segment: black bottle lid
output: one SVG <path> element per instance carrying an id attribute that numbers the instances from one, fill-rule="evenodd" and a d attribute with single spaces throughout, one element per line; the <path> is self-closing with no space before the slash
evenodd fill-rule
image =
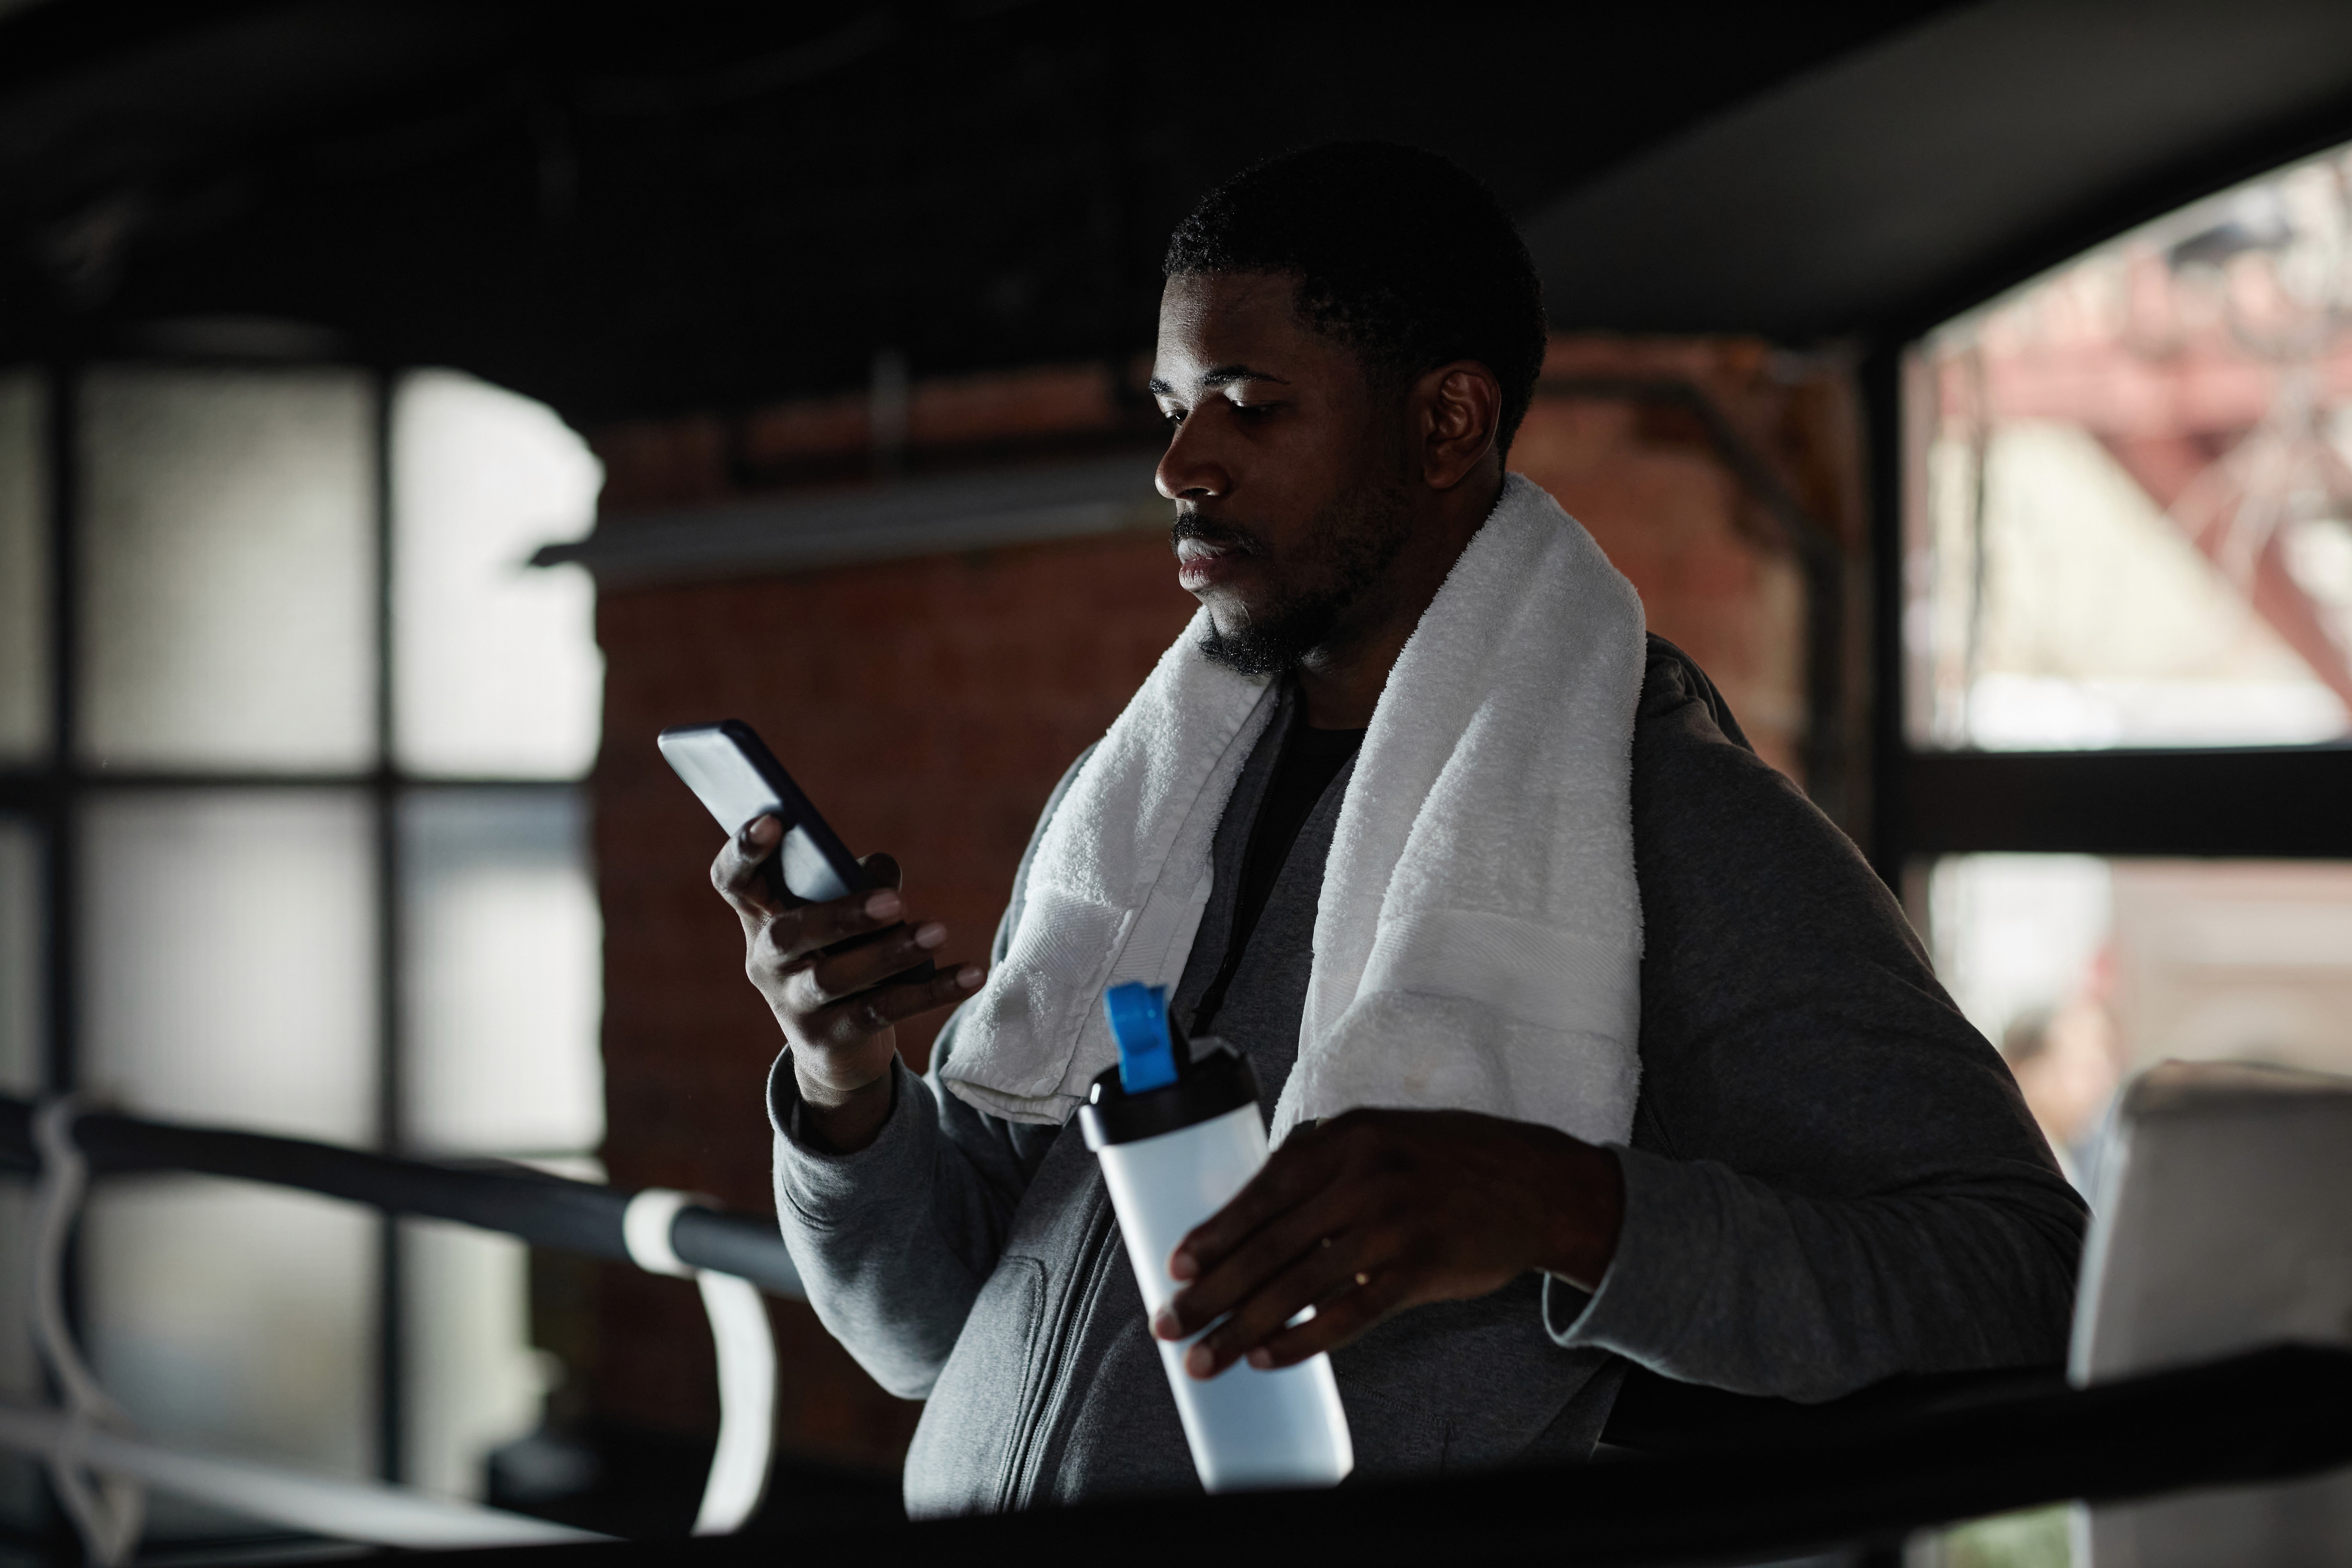
<path id="1" fill-rule="evenodd" d="M 1222 1041 L 1191 1060 L 1189 1069 L 1172 1084 L 1132 1095 L 1124 1091 L 1117 1065 L 1093 1079 L 1088 1101 L 1076 1112 L 1088 1150 L 1098 1151 L 1107 1145 L 1132 1142 L 1178 1131 L 1259 1102 L 1260 1085 L 1251 1064 Z"/>

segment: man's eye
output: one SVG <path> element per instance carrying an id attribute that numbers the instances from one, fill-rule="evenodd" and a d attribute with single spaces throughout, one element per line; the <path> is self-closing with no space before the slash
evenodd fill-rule
<path id="1" fill-rule="evenodd" d="M 1272 404 L 1254 404 L 1235 403 L 1232 405 L 1236 416 L 1246 421 L 1261 419 L 1274 411 L 1277 405 Z"/>
<path id="2" fill-rule="evenodd" d="M 1180 426 L 1183 422 L 1184 416 L 1183 411 L 1180 409 L 1162 409 L 1162 416 L 1167 425 L 1172 427 Z"/>

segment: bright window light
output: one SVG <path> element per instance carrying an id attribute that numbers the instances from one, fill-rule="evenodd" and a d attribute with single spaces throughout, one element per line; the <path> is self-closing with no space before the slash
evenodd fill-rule
<path id="1" fill-rule="evenodd" d="M 1939 858 L 1928 877 L 1927 927 L 1940 977 L 1970 1020 L 2000 1047 L 2053 1146 L 2086 1179 L 2115 1092 L 2132 1075 L 2166 1059 L 2253 1061 L 2352 1076 L 2352 863 L 2102 858 L 2070 855 L 1979 854 Z"/>
<path id="2" fill-rule="evenodd" d="M 407 1084 L 404 1142 L 439 1154 L 537 1155 L 591 1152 L 604 1134 L 600 1058 L 602 919 L 585 861 L 583 804 L 567 790 L 444 789 L 409 795 L 400 812 L 408 1001 Z"/>
<path id="3" fill-rule="evenodd" d="M 600 731 L 603 660 L 593 639 L 593 585 L 580 568 L 535 569 L 526 563 L 541 543 L 579 537 L 591 528 L 604 471 L 583 440 L 544 405 L 456 372 L 423 370 L 400 378 L 394 406 L 395 747 L 402 767 L 422 774 L 574 778 L 593 762 Z"/>
<path id="4" fill-rule="evenodd" d="M 82 749 L 87 759 L 115 767 L 355 770 L 375 761 L 374 405 L 368 376 L 348 370 L 226 371 L 110 366 L 89 372 L 83 386 Z"/>
<path id="5" fill-rule="evenodd" d="M 2352 150 L 2337 150 L 2196 205 L 2094 251 L 1932 334 L 1913 355 L 1906 400 L 1912 420 L 1906 571 L 1906 719 L 1915 746 L 2011 750 L 2312 743 L 2352 734 Z"/>
<path id="6" fill-rule="evenodd" d="M 130 1112 L 366 1145 L 374 1140 L 377 1037 L 376 920 L 368 803 L 356 790 L 271 789 L 132 792 L 97 798 L 85 816 L 83 938 L 84 1082 Z"/>
<path id="7" fill-rule="evenodd" d="M 374 1395 L 370 1369 L 379 1223 L 368 1211 L 310 1194 L 197 1176 L 105 1183 L 91 1198 L 83 1231 L 88 1302 L 86 1338 L 100 1379 L 147 1432 L 326 1473 L 359 1478 L 373 1471 Z"/>

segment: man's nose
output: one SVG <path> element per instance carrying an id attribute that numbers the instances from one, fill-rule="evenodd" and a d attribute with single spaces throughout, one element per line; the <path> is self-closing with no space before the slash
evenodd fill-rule
<path id="1" fill-rule="evenodd" d="M 1217 499 L 1229 494 L 1233 477 L 1208 449 L 1204 436 L 1196 433 L 1200 421 L 1189 420 L 1178 426 L 1156 470 L 1155 482 L 1159 493 L 1171 500 Z"/>

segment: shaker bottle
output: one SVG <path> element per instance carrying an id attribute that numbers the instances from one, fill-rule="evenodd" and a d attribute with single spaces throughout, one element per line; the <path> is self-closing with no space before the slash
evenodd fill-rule
<path id="1" fill-rule="evenodd" d="M 1096 1078 L 1079 1118 L 1087 1146 L 1097 1153 L 1149 1318 L 1177 1292 L 1167 1261 L 1182 1237 L 1233 1199 L 1268 1157 L 1255 1072 L 1229 1045 L 1203 1038 L 1195 1047 L 1172 1032 L 1166 1014 L 1164 988 L 1131 984 L 1112 988 L 1105 997 L 1121 1062 Z M 1322 1353 L 1292 1367 L 1262 1371 L 1241 1362 L 1205 1382 L 1181 1368 L 1191 1341 L 1157 1342 L 1200 1479 L 1207 1491 L 1336 1485 L 1353 1468 L 1351 1439 L 1328 1357 Z"/>

